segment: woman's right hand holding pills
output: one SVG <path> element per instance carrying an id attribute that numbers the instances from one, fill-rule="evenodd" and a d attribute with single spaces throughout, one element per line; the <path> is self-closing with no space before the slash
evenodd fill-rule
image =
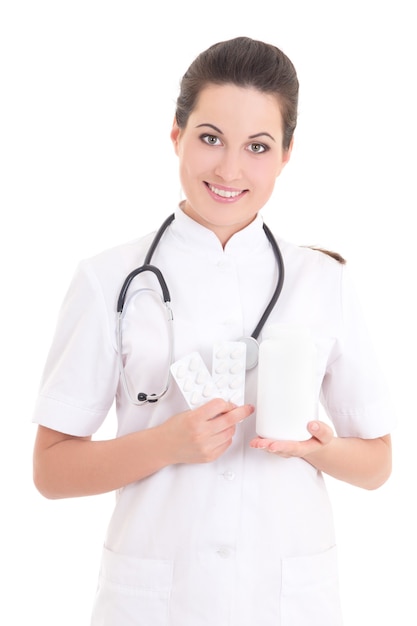
<path id="1" fill-rule="evenodd" d="M 189 463 L 207 463 L 215 460 L 223 454 L 231 444 L 237 424 L 253 413 L 254 407 L 250 405 L 237 406 L 220 398 L 216 398 L 195 409 L 176 414 L 159 427 L 164 432 L 160 440 L 163 441 L 164 451 L 170 459 L 168 464 Z"/>

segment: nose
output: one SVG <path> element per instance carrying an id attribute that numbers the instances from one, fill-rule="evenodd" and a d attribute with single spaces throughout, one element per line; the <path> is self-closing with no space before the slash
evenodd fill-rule
<path id="1" fill-rule="evenodd" d="M 225 149 L 220 151 L 219 152 L 219 159 L 215 168 L 215 174 L 227 182 L 236 181 L 241 177 L 241 170 L 242 166 L 240 153 L 230 149 Z"/>

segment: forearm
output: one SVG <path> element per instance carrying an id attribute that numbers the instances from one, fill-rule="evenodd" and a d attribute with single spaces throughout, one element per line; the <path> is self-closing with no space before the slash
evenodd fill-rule
<path id="1" fill-rule="evenodd" d="M 334 437 L 329 444 L 320 449 L 305 455 L 303 458 L 318 469 L 335 478 L 366 489 L 375 489 L 382 485 L 388 478 L 391 472 L 391 443 L 389 435 L 381 438 L 369 439 Z"/>
<path id="2" fill-rule="evenodd" d="M 232 403 L 217 398 L 196 409 L 176 414 L 158 426 L 106 441 L 91 441 L 90 437 L 72 437 L 39 425 L 34 452 L 34 482 L 39 491 L 47 498 L 61 498 L 99 494 L 115 490 L 147 477 L 168 465 L 187 463 L 204 463 L 214 461 L 231 445 L 237 424 L 253 413 L 253 405 L 245 405 L 237 407 Z"/>
<path id="3" fill-rule="evenodd" d="M 37 451 L 35 446 L 34 465 L 34 481 L 37 488 L 45 497 L 54 499 L 92 495 L 113 491 L 152 474 L 169 463 L 165 456 L 166 450 L 159 445 L 160 434 L 158 427 L 130 434 L 119 438 L 103 441 L 92 441 L 87 438 L 64 437 L 45 445 L 45 439 L 41 448 Z"/>

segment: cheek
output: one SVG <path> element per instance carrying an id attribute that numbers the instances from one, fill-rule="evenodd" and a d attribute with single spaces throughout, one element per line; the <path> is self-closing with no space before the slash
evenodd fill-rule
<path id="1" fill-rule="evenodd" d="M 216 159 L 215 151 L 202 150 L 194 147 L 185 147 L 180 154 L 180 167 L 183 174 L 197 177 L 211 170 L 215 167 Z"/>
<path id="2" fill-rule="evenodd" d="M 260 163 L 256 168 L 252 168 L 252 172 L 251 176 L 253 181 L 255 181 L 259 188 L 262 189 L 271 191 L 275 185 L 276 179 L 280 172 L 280 168 L 274 163 Z"/>

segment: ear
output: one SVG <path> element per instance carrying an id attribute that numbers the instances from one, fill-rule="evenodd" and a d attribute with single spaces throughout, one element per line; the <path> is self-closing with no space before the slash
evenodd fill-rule
<path id="1" fill-rule="evenodd" d="M 178 146 L 180 133 L 180 129 L 175 118 L 174 119 L 170 135 L 174 148 L 175 152 L 178 157 Z"/>
<path id="2" fill-rule="evenodd" d="M 294 148 L 294 137 L 292 137 L 287 151 L 286 149 L 282 157 L 283 165 L 287 165 L 287 164 L 291 157 L 293 146 Z"/>
<path id="3" fill-rule="evenodd" d="M 291 156 L 293 145 L 294 139 L 292 138 L 288 149 L 284 150 L 282 155 L 282 159 L 280 165 L 276 174 L 276 178 L 278 178 L 284 168 L 289 161 Z"/>

